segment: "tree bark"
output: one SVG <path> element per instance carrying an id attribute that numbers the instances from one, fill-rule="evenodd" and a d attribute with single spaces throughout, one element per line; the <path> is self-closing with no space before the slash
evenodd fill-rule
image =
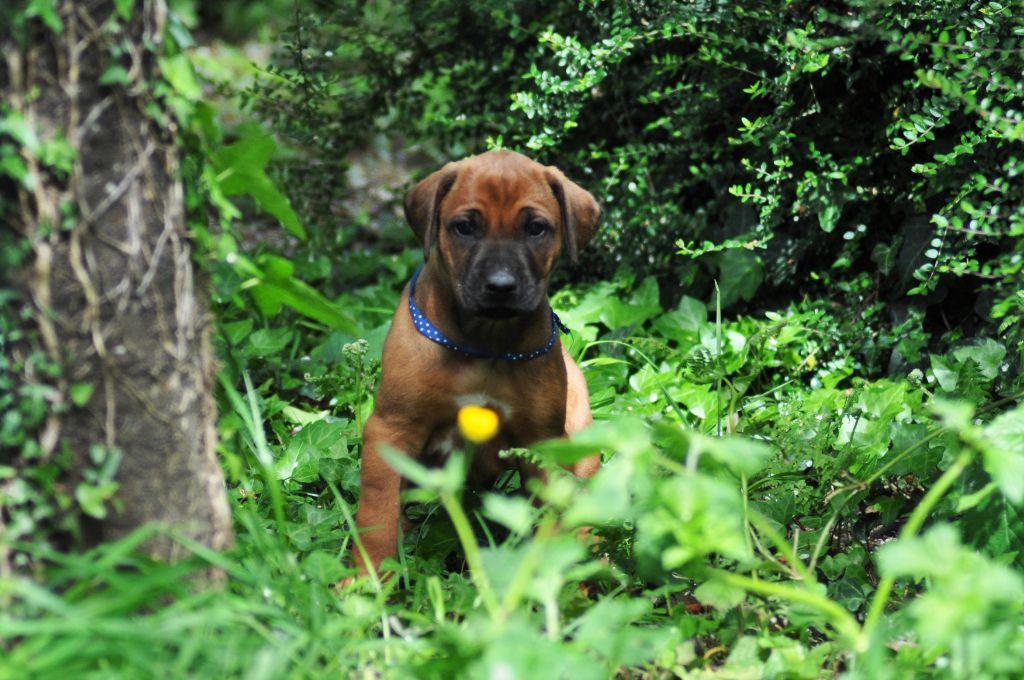
<path id="1" fill-rule="evenodd" d="M 170 525 L 215 550 L 231 546 L 233 535 L 223 476 L 216 455 L 216 415 L 212 392 L 215 367 L 209 340 L 210 320 L 206 291 L 198 285 L 186 228 L 174 120 L 152 95 L 151 85 L 159 76 L 156 60 L 162 44 L 166 8 L 163 0 L 136 0 L 129 20 L 118 15 L 114 2 L 103 0 L 61 0 L 55 4 L 63 29 L 58 33 L 34 21 L 26 42 L 2 45 L 8 73 L 6 100 L 45 144 L 64 139 L 74 153 L 69 171 L 28 148 L 21 151 L 30 172 L 27 186 L 18 186 L 14 228 L 32 243 L 32 260 L 12 277 L 28 302 L 46 354 L 63 366 L 64 408 L 54 409 L 38 436 L 45 456 L 67 443 L 78 467 L 88 465 L 90 447 L 97 445 L 121 451 L 115 509 L 100 523 L 98 539 L 117 538 L 151 521 Z M 163 535 L 146 544 L 154 555 L 172 560 L 186 551 Z M 67 403 L 68 384 L 92 384 L 95 390 L 83 408 Z M 114 65 L 128 74 L 103 85 L 99 80 Z"/>

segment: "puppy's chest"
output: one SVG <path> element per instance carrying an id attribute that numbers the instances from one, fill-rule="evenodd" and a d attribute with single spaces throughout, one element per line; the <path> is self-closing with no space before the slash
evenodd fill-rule
<path id="1" fill-rule="evenodd" d="M 499 414 L 499 428 L 497 436 L 490 442 L 476 447 L 474 467 L 497 468 L 505 467 L 498 460 L 498 451 L 515 447 L 524 447 L 543 439 L 564 435 L 565 403 L 565 382 L 546 363 L 529 367 L 516 365 L 496 370 L 486 364 L 480 367 L 472 365 L 451 372 L 450 392 L 447 402 L 432 404 L 435 425 L 424 452 L 428 458 L 440 461 L 457 448 L 465 445 L 457 429 L 457 414 L 460 407 L 472 405 L 486 406 Z"/>

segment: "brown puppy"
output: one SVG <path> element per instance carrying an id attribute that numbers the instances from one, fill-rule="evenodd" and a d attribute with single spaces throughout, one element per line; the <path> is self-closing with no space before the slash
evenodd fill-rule
<path id="1" fill-rule="evenodd" d="M 401 477 L 381 459 L 381 447 L 387 445 L 426 463 L 438 463 L 463 443 L 456 427 L 457 409 L 466 404 L 485 405 L 500 413 L 500 434 L 475 450 L 469 480 L 472 485 L 490 485 L 507 465 L 518 465 L 524 480 L 540 472 L 532 465 L 500 459 L 498 451 L 576 432 L 592 421 L 584 376 L 561 344 L 547 297 L 548 278 L 564 245 L 572 261 L 596 231 L 601 212 L 594 198 L 553 167 L 543 166 L 522 155 L 505 151 L 493 151 L 449 164 L 415 185 L 405 197 L 405 215 L 424 248 L 426 265 L 404 292 L 383 348 L 382 377 L 375 410 L 365 426 L 360 501 L 356 522 L 369 558 L 376 568 L 384 558 L 396 555 L 400 508 Z M 596 454 L 577 463 L 572 470 L 580 477 L 592 477 L 601 462 Z M 367 568 L 357 551 L 356 562 L 363 573 Z M 413 306 L 408 300 L 414 284 Z"/>

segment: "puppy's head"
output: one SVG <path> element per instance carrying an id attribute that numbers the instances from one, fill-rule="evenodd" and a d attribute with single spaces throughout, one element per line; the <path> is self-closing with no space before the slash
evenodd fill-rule
<path id="1" fill-rule="evenodd" d="M 493 151 L 448 164 L 414 186 L 405 197 L 405 216 L 424 247 L 425 259 L 436 256 L 450 275 L 457 303 L 469 314 L 494 318 L 505 318 L 529 313 L 542 304 L 547 294 L 547 280 L 564 245 L 574 263 L 581 248 L 593 237 L 600 219 L 600 208 L 590 194 L 566 178 L 557 168 L 543 166 L 520 154 L 506 151 Z"/>

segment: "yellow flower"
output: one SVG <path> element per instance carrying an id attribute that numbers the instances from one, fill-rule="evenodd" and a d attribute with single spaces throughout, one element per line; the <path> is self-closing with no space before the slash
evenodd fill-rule
<path id="1" fill-rule="evenodd" d="M 460 408 L 457 418 L 457 423 L 460 431 L 465 439 L 476 444 L 481 444 L 493 438 L 499 432 L 499 415 L 493 410 L 482 406 L 471 405 Z"/>
<path id="2" fill-rule="evenodd" d="M 809 354 L 805 360 L 805 362 L 808 368 L 813 370 L 817 363 L 816 356 L 813 354 Z"/>

